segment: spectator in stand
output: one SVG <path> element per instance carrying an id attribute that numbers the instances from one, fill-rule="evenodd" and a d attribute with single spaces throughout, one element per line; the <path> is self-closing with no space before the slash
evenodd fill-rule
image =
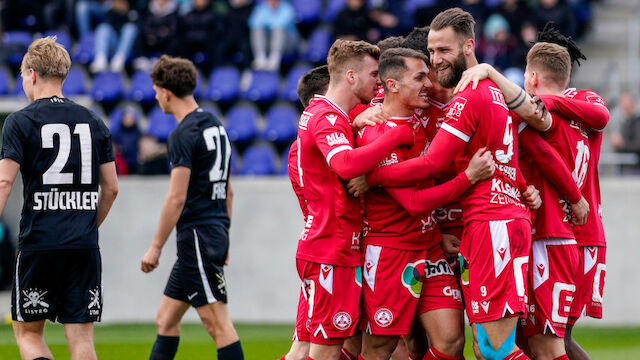
<path id="1" fill-rule="evenodd" d="M 515 41 L 511 35 L 508 22 L 500 15 L 496 13 L 487 18 L 484 28 L 484 36 L 479 42 L 478 50 L 482 55 L 483 61 L 492 65 L 500 70 L 503 70 L 511 66 L 511 62 L 510 53 L 515 46 Z"/>
<path id="2" fill-rule="evenodd" d="M 136 169 L 138 164 L 138 143 L 141 137 L 141 132 L 138 127 L 138 114 L 133 108 L 129 107 L 124 109 L 122 117 L 119 122 L 111 125 L 112 140 L 116 150 L 122 157 L 125 163 L 129 173 L 136 173 Z"/>
<path id="3" fill-rule="evenodd" d="M 450 0 L 433 0 L 424 6 L 417 8 L 415 12 L 414 18 L 416 27 L 428 26 L 438 13 L 445 10 L 450 7 L 454 7 Z M 458 5 L 457 3 L 454 5 Z"/>
<path id="4" fill-rule="evenodd" d="M 139 154 L 138 158 L 139 162 L 138 173 L 144 175 L 156 175 L 169 174 L 169 162 L 167 145 L 159 142 L 153 136 L 145 135 L 140 138 L 139 145 Z"/>
<path id="5" fill-rule="evenodd" d="M 543 28 L 547 22 L 551 21 L 554 22 L 560 33 L 566 36 L 575 37 L 576 33 L 576 21 L 574 13 L 570 5 L 564 0 L 541 0 L 539 7 L 535 9 L 534 14 L 536 20 L 536 24 L 539 29 Z"/>
<path id="6" fill-rule="evenodd" d="M 478 41 L 482 35 L 484 37 L 483 29 L 484 31 L 484 24 L 490 14 L 491 14 L 489 10 L 482 0 L 462 0 L 458 6 L 472 15 L 476 22 L 474 28 L 476 36 L 476 41 Z M 449 5 L 448 7 L 453 7 L 453 5 Z"/>
<path id="7" fill-rule="evenodd" d="M 142 14 L 139 24 L 141 51 L 142 56 L 138 57 L 134 62 L 134 67 L 141 69 L 150 69 L 160 55 L 164 54 L 173 55 L 177 55 L 179 51 L 178 48 L 179 44 L 178 27 L 179 22 L 178 7 L 176 0 L 151 0 L 146 11 Z M 210 40 L 215 41 L 215 39 Z"/>
<path id="8" fill-rule="evenodd" d="M 286 50 L 293 47 L 297 39 L 297 32 L 295 24 L 295 11 L 292 5 L 286 0 L 267 0 L 256 5 L 249 19 L 251 45 L 255 59 L 253 65 L 254 69 L 259 70 L 278 70 L 282 57 Z M 270 46 L 267 50 L 267 42 Z"/>
<path id="9" fill-rule="evenodd" d="M 523 69 L 526 67 L 526 61 L 527 55 L 536 40 L 537 33 L 538 31 L 535 25 L 531 22 L 525 21 L 522 26 L 519 32 L 519 38 L 516 45 L 514 49 L 511 53 L 511 66 Z"/>
<path id="10" fill-rule="evenodd" d="M 249 0 L 229 0 L 230 9 L 224 20 L 225 36 L 215 42 L 216 49 L 215 54 L 215 64 L 225 64 L 229 62 L 244 69 L 249 65 L 251 57 L 251 47 L 249 43 L 250 33 L 248 22 L 250 16 L 253 10 L 253 3 Z"/>
<path id="11" fill-rule="evenodd" d="M 32 32 L 39 32 L 44 30 L 44 23 L 43 8 L 46 4 L 46 0 L 5 0 L 0 3 L 0 5 L 2 16 L 2 30 L 6 31 L 13 30 L 24 30 Z"/>
<path id="12" fill-rule="evenodd" d="M 110 50 L 115 49 L 115 53 L 111 60 L 110 66 L 110 70 L 114 72 L 121 72 L 124 68 L 125 63 L 130 54 L 136 38 L 137 32 L 136 26 L 133 22 L 135 19 L 135 12 L 131 11 L 129 0 L 112 0 L 111 7 L 105 15 L 105 22 L 101 23 L 96 29 L 95 46 L 95 57 L 90 67 L 91 72 L 98 73 L 107 70 L 108 65 L 108 57 Z"/>
<path id="13" fill-rule="evenodd" d="M 623 93 L 620 97 L 619 104 L 613 112 L 610 121 L 605 129 L 605 136 L 608 141 L 603 143 L 603 151 L 633 152 L 640 155 L 640 113 L 636 106 L 636 101 L 630 93 Z"/>
<path id="14" fill-rule="evenodd" d="M 106 0 L 79 0 L 75 6 L 75 14 L 78 33 L 78 37 L 81 38 L 95 28 L 91 25 L 94 23 L 101 23 L 105 20 L 105 16 L 111 7 L 111 2 Z"/>
<path id="15" fill-rule="evenodd" d="M 532 11 L 526 3 L 520 0 L 503 0 L 501 5 L 496 9 L 499 14 L 504 17 L 509 24 L 510 29 L 512 34 L 515 35 L 520 34 L 522 29 L 524 25 L 529 23 L 523 20 L 530 18 Z"/>
<path id="16" fill-rule="evenodd" d="M 181 44 L 182 56 L 195 61 L 194 56 L 198 53 L 204 53 L 207 58 L 203 61 L 197 61 L 209 69 L 213 61 L 214 50 L 213 45 L 218 41 L 212 41 L 212 39 L 219 39 L 218 34 L 222 35 L 220 32 L 220 21 L 214 13 L 211 8 L 210 0 L 193 0 L 191 11 L 181 17 L 179 33 L 182 39 Z"/>
<path id="17" fill-rule="evenodd" d="M 365 0 L 347 0 L 345 8 L 338 13 L 333 24 L 335 39 L 354 40 L 364 40 L 374 44 L 381 34 L 375 29 L 375 24 L 369 15 Z"/>

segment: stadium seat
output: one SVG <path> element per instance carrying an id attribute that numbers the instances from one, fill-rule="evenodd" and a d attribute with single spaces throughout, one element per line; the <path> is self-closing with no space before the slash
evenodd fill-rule
<path id="1" fill-rule="evenodd" d="M 261 133 L 261 139 L 276 143 L 281 145 L 289 143 L 296 137 L 297 131 L 297 122 L 299 115 L 295 108 L 293 106 L 282 104 L 275 105 L 268 110 L 265 117 L 266 125 L 264 129 Z"/>
<path id="2" fill-rule="evenodd" d="M 151 79 L 149 75 L 151 72 L 144 70 L 138 70 L 132 75 L 130 83 L 130 87 L 126 94 L 126 99 L 133 101 L 147 104 L 155 101 L 155 92 L 153 88 L 153 84 Z"/>
<path id="3" fill-rule="evenodd" d="M 237 105 L 229 110 L 226 115 L 226 130 L 230 141 L 234 143 L 243 144 L 249 143 L 251 141 L 255 138 L 257 131 L 257 123 L 259 115 L 255 107 L 248 105 Z"/>
<path id="4" fill-rule="evenodd" d="M 266 103 L 275 100 L 279 89 L 280 79 L 277 72 L 269 71 L 252 71 L 251 81 L 249 86 L 246 90 L 242 92 L 242 99 L 262 103 Z"/>
<path id="5" fill-rule="evenodd" d="M 200 108 L 201 108 L 205 111 L 209 112 L 213 114 L 222 122 L 223 122 L 223 118 L 218 108 L 214 106 L 203 104 L 201 104 Z"/>
<path id="6" fill-rule="evenodd" d="M 207 95 L 207 86 L 204 84 L 202 76 L 199 70 L 198 69 L 198 73 L 196 83 L 196 87 L 194 91 L 194 97 L 197 99 L 206 99 Z"/>
<path id="7" fill-rule="evenodd" d="M 310 34 L 308 42 L 308 46 L 304 57 L 306 60 L 315 64 L 325 62 L 330 47 L 332 42 L 332 35 L 330 30 L 326 28 L 317 28 Z"/>
<path id="8" fill-rule="evenodd" d="M 0 67 L 0 95 L 8 95 L 10 92 L 11 87 L 10 84 L 10 77 L 9 72 L 6 68 Z"/>
<path id="9" fill-rule="evenodd" d="M 295 67 L 290 70 L 285 79 L 284 85 L 280 93 L 280 99 L 288 101 L 294 102 L 298 101 L 297 89 L 298 81 L 302 75 L 311 69 L 311 66 L 301 65 Z"/>
<path id="10" fill-rule="evenodd" d="M 4 50 L 7 55 L 7 63 L 11 66 L 20 66 L 23 56 L 26 52 L 33 39 L 32 35 L 26 31 L 8 31 L 3 34 L 2 42 Z"/>
<path id="11" fill-rule="evenodd" d="M 293 0 L 292 3 L 296 13 L 296 22 L 299 24 L 310 24 L 315 23 L 319 19 L 322 7 L 322 4 L 320 0 Z"/>
<path id="12" fill-rule="evenodd" d="M 50 36 L 55 36 L 57 37 L 56 42 L 64 46 L 65 49 L 69 52 L 70 52 L 73 44 L 72 40 L 68 32 L 64 30 L 54 30 L 50 31 L 46 31 L 43 36 L 45 37 Z"/>
<path id="13" fill-rule="evenodd" d="M 211 72 L 209 80 L 209 87 L 206 98 L 217 102 L 228 103 L 236 100 L 240 91 L 240 73 L 238 69 L 232 66 L 217 67 Z"/>
<path id="14" fill-rule="evenodd" d="M 436 5 L 436 0 L 409 0 L 405 2 L 404 6 L 404 10 L 406 14 L 414 14 L 417 9 L 419 8 L 428 7 L 432 7 Z"/>
<path id="15" fill-rule="evenodd" d="M 171 131 L 177 126 L 177 122 L 174 116 L 169 114 L 165 114 L 160 107 L 156 106 L 150 111 L 148 118 L 148 128 L 146 133 L 154 137 L 161 142 L 166 142 L 168 138 Z"/>
<path id="16" fill-rule="evenodd" d="M 15 80 L 13 89 L 12 94 L 17 97 L 26 97 L 23 87 L 22 82 L 23 81 L 20 73 L 18 73 Z"/>
<path id="17" fill-rule="evenodd" d="M 73 49 L 72 54 L 71 52 L 72 61 L 85 65 L 90 64 L 93 60 L 95 55 L 94 50 L 94 33 L 87 33 L 81 37 Z"/>
<path id="18" fill-rule="evenodd" d="M 325 23 L 332 23 L 339 12 L 344 8 L 346 4 L 346 0 L 328 0 L 326 6 L 325 11 L 322 16 L 322 21 Z"/>
<path id="19" fill-rule="evenodd" d="M 122 75 L 108 71 L 96 75 L 93 79 L 93 85 L 90 94 L 92 99 L 97 102 L 114 103 L 122 98 L 124 91 L 124 81 Z"/>
<path id="20" fill-rule="evenodd" d="M 86 82 L 86 77 L 84 72 L 81 68 L 77 67 L 72 67 L 69 71 L 66 79 L 63 84 L 62 91 L 65 96 L 84 95 L 87 93 Z"/>
<path id="21" fill-rule="evenodd" d="M 273 149 L 273 148 L 267 145 L 254 145 L 246 149 L 243 158 L 241 173 L 243 175 L 271 175 L 276 173 L 276 161 L 277 155 Z"/>

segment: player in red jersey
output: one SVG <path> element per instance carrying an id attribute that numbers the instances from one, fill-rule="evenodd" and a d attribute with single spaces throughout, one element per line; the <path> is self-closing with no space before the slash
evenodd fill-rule
<path id="1" fill-rule="evenodd" d="M 359 200 L 349 196 L 344 186 L 344 179 L 350 179 L 370 171 L 390 151 L 401 144 L 413 144 L 413 132 L 400 127 L 369 145 L 354 150 L 354 138 L 345 109 L 349 110 L 359 103 L 368 102 L 374 95 L 379 85 L 377 68 L 378 48 L 365 42 L 337 40 L 331 47 L 328 57 L 329 74 L 331 78 L 326 96 L 317 96 L 301 116 L 298 134 L 300 140 L 298 152 L 300 166 L 298 170 L 303 196 L 307 203 L 308 213 L 304 230 L 299 242 L 296 258 L 299 275 L 304 284 L 309 306 L 309 326 L 310 346 L 309 357 L 317 360 L 338 358 L 343 340 L 353 333 L 357 321 L 361 288 L 360 267 L 360 234 L 363 226 Z"/>
<path id="2" fill-rule="evenodd" d="M 426 249 L 435 247 L 439 250 L 440 235 L 430 213 L 439 204 L 459 195 L 471 185 L 466 175 L 462 174 L 454 180 L 440 187 L 421 190 L 414 188 L 403 188 L 371 189 L 366 195 L 365 207 L 368 229 L 364 242 L 364 266 L 363 313 L 366 319 L 366 332 L 363 336 L 363 359 L 388 359 L 397 343 L 399 336 L 408 334 L 413 321 L 424 276 Z M 383 104 L 385 111 L 393 117 L 385 124 L 361 129 L 356 142 L 365 146 L 395 127 L 404 126 L 417 132 L 424 131 L 422 127 L 413 125 L 418 121 L 414 109 L 426 106 L 426 89 L 429 82 L 427 77 L 426 56 L 416 51 L 405 49 L 391 49 L 382 54 L 379 69 L 386 95 Z M 421 143 L 417 139 L 413 146 L 396 148 L 377 166 L 384 166 L 421 154 L 426 144 L 426 136 Z M 431 300 L 441 307 L 457 308 L 458 317 L 462 319 L 462 302 L 442 295 L 433 296 Z M 493 170 L 493 162 L 487 153 L 484 157 L 477 156 L 474 163 L 484 163 L 485 167 L 468 169 L 472 182 L 478 172 L 484 171 L 489 176 Z M 449 269 L 448 287 L 457 289 L 455 278 Z M 429 337 L 437 344 L 440 334 L 432 331 Z M 461 355 L 461 346 L 450 355 Z M 430 275 L 435 276 L 437 271 L 429 268 Z"/>

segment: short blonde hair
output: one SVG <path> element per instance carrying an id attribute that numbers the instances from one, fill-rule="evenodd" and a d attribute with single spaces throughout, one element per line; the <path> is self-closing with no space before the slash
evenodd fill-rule
<path id="1" fill-rule="evenodd" d="M 380 49 L 376 46 L 364 41 L 354 41 L 339 39 L 334 42 L 329 51 L 327 61 L 330 77 L 338 76 L 350 66 L 357 67 L 359 62 L 366 56 L 370 56 L 376 60 L 378 60 L 380 56 Z"/>
<path id="2" fill-rule="evenodd" d="M 530 49 L 527 55 L 527 64 L 530 69 L 541 72 L 544 77 L 560 86 L 564 87 L 570 76 L 571 68 L 571 59 L 567 49 L 562 46 L 556 44 L 544 42 L 538 42 Z"/>
<path id="3" fill-rule="evenodd" d="M 64 80 L 68 73 L 71 63 L 70 57 L 68 53 L 62 45 L 56 42 L 57 36 L 48 36 L 50 37 L 41 38 L 33 41 L 30 45 L 27 52 L 24 56 L 21 65 L 21 71 L 25 74 L 29 69 L 33 69 L 41 78 L 54 78 Z"/>

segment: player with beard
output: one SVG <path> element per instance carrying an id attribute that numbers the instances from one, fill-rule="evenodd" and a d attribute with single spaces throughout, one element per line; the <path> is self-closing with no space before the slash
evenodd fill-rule
<path id="1" fill-rule="evenodd" d="M 363 291 L 363 301 L 366 331 L 363 335 L 363 359 L 388 359 L 396 345 L 400 335 L 408 334 L 412 324 L 422 286 L 438 286 L 440 294 L 429 297 L 434 313 L 455 309 L 454 313 L 430 317 L 428 332 L 435 345 L 442 346 L 442 332 L 436 330 L 436 322 L 443 322 L 439 325 L 442 329 L 449 325 L 451 319 L 463 319 L 461 298 L 455 299 L 442 294 L 442 288 L 448 287 L 452 291 L 459 291 L 454 276 L 446 264 L 440 245 L 440 235 L 430 214 L 435 207 L 459 195 L 475 182 L 491 175 L 494 169 L 491 156 L 479 150 L 468 168 L 451 182 L 437 187 L 430 187 L 433 182 L 428 182 L 421 187 L 372 189 L 366 194 L 365 208 L 368 230 L 364 242 L 363 276 L 366 282 Z M 426 107 L 426 90 L 429 83 L 427 76 L 426 56 L 414 50 L 397 48 L 388 50 L 381 56 L 379 71 L 385 91 L 384 108 L 392 117 L 388 123 L 362 129 L 358 134 L 357 143 L 365 146 L 397 127 L 406 127 L 416 132 L 425 131 L 421 126 L 413 126 L 419 121 L 415 114 L 416 107 Z M 426 137 L 417 137 L 413 146 L 396 148 L 377 166 L 386 166 L 421 154 L 427 142 Z M 455 349 L 437 349 L 453 356 L 461 356 L 464 339 L 462 335 L 460 346 Z M 428 281 L 423 285 L 425 258 L 433 262 Z M 448 277 L 434 278 L 439 271 L 448 273 Z M 440 260 L 447 269 L 435 269 Z"/>
<path id="2" fill-rule="evenodd" d="M 357 104 L 369 102 L 378 90 L 378 66 L 379 48 L 362 41 L 337 40 L 331 47 L 328 57 L 330 80 L 326 96 L 317 95 L 303 113 L 299 123 L 298 173 L 303 196 L 307 203 L 308 214 L 296 255 L 298 272 L 305 287 L 305 298 L 309 303 L 309 325 L 302 331 L 308 331 L 310 340 L 309 358 L 318 360 L 338 358 L 344 339 L 352 335 L 357 323 L 361 289 L 360 258 L 360 236 L 363 225 L 359 200 L 349 196 L 344 186 L 345 181 L 368 172 L 394 148 L 400 145 L 413 143 L 413 132 L 400 126 L 367 146 L 354 149 L 355 141 L 347 113 Z"/>
<path id="3" fill-rule="evenodd" d="M 378 179 L 395 180 L 400 184 L 436 176 L 455 159 L 459 170 L 481 146 L 488 146 L 496 160 L 497 169 L 491 181 L 481 181 L 468 190 L 463 201 L 465 226 L 460 252 L 468 266 L 470 278 L 462 277 L 468 316 L 473 325 L 479 346 L 476 350 L 487 358 L 511 358 L 524 356 L 515 344 L 515 328 L 517 317 L 524 313 L 526 268 L 531 239 L 530 232 L 529 212 L 523 201 L 518 184 L 519 173 L 517 168 L 517 137 L 513 136 L 513 122 L 509 114 L 508 104 L 513 108 L 523 107 L 525 119 L 537 128 L 543 129 L 548 126 L 548 118 L 541 119 L 534 103 L 517 87 L 507 87 L 501 91 L 493 82 L 486 80 L 479 84 L 480 92 L 464 91 L 453 99 L 441 129 L 424 156 L 376 171 L 368 179 L 370 184 L 376 184 Z M 477 64 L 474 51 L 473 17 L 456 7 L 440 13 L 432 22 L 428 38 L 428 49 L 441 86 L 454 88 L 465 69 Z M 540 206 L 538 197 L 529 202 L 532 207 Z M 533 187 L 528 187 L 532 194 L 536 192 Z"/>

